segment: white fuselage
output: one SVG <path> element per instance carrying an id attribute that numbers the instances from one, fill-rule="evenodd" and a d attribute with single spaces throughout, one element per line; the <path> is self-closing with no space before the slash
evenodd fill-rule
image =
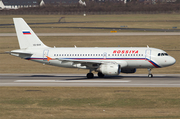
<path id="1" fill-rule="evenodd" d="M 62 67 L 75 68 L 85 68 L 90 69 L 88 68 L 93 68 L 92 66 L 86 67 L 79 65 L 77 66 L 78 63 L 74 63 L 73 61 L 93 62 L 97 62 L 104 63 L 113 62 L 121 65 L 121 68 L 159 68 L 169 66 L 175 63 L 176 61 L 174 58 L 168 55 L 162 55 L 158 56 L 159 53 L 164 54 L 166 54 L 166 52 L 162 50 L 154 48 L 150 48 L 142 47 L 143 48 L 137 47 L 109 47 L 104 47 L 102 48 L 55 48 L 35 49 L 36 48 L 31 49 L 31 48 L 26 50 L 26 52 L 30 52 L 34 54 L 30 57 L 26 57 L 26 59 L 34 61 L 43 63 Z M 47 57 L 51 58 L 49 61 Z M 61 61 L 61 60 L 65 60 L 66 61 Z"/>

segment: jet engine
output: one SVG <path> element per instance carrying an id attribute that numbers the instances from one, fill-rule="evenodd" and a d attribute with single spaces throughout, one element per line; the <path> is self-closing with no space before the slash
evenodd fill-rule
<path id="1" fill-rule="evenodd" d="M 123 73 L 135 73 L 136 71 L 136 69 L 134 68 L 122 68 L 121 71 Z"/>
<path id="2" fill-rule="evenodd" d="M 100 72 L 105 75 L 117 76 L 121 71 L 120 65 L 119 64 L 107 63 L 105 64 L 101 64 L 99 68 L 98 67 L 97 71 Z"/>

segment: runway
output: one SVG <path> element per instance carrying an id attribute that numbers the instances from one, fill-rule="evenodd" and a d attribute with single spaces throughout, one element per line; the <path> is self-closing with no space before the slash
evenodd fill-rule
<path id="1" fill-rule="evenodd" d="M 38 37 L 39 36 L 169 36 L 178 35 L 179 37 L 180 33 L 180 32 L 143 32 L 145 33 L 141 32 L 123 32 L 119 33 L 36 33 Z M 16 33 L 0 33 L 0 36 L 17 36 Z"/>
<path id="2" fill-rule="evenodd" d="M 146 74 L 129 74 L 131 75 L 123 74 L 122 75 L 115 77 L 111 77 L 99 78 L 96 76 L 92 79 L 87 79 L 84 74 L 35 74 L 0 74 L 0 86 L 2 87 L 6 86 L 15 87 L 180 87 L 180 74 L 154 74 L 154 78 L 148 78 Z"/>

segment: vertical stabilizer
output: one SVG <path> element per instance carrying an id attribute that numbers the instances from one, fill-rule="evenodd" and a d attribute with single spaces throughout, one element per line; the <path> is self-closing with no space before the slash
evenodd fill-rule
<path id="1" fill-rule="evenodd" d="M 45 6 L 44 0 L 41 0 L 40 5 L 41 6 Z"/>
<path id="2" fill-rule="evenodd" d="M 47 46 L 43 44 L 43 43 L 37 36 L 33 31 L 24 20 L 25 19 L 19 18 L 13 18 L 16 31 L 17 36 L 18 38 L 20 49 L 33 48 L 38 48 L 47 47 Z"/>
<path id="3" fill-rule="evenodd" d="M 2 1 L 3 0 L 0 0 L 0 9 L 4 9 L 5 7 Z"/>

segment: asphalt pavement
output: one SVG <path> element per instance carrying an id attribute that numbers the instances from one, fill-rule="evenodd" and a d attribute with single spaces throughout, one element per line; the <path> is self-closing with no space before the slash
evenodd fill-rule
<path id="1" fill-rule="evenodd" d="M 23 87 L 180 87 L 180 74 L 154 74 L 154 78 L 148 78 L 146 74 L 129 74 L 131 75 L 125 74 L 121 74 L 120 76 L 99 78 L 96 76 L 92 79 L 87 79 L 85 75 L 86 74 L 0 74 L 0 86 L 7 86 L 14 87 L 18 86 Z"/>

